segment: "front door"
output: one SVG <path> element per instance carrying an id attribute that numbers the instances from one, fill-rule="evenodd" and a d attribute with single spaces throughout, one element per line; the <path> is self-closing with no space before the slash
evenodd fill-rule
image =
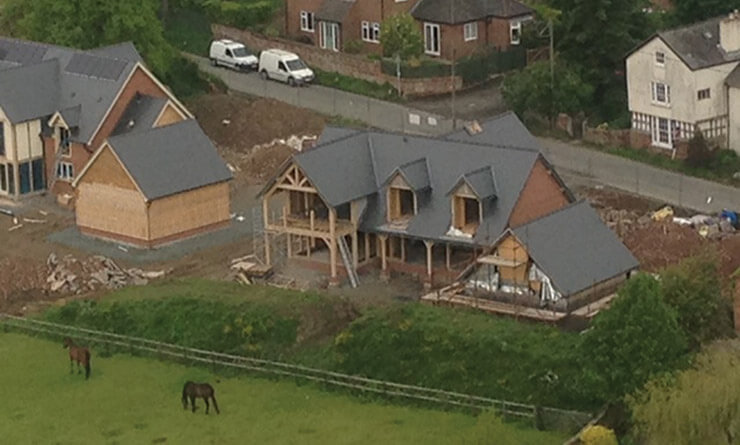
<path id="1" fill-rule="evenodd" d="M 321 22 L 321 48 L 328 49 L 334 51 L 339 51 L 339 26 L 337 23 L 329 22 Z"/>
<path id="2" fill-rule="evenodd" d="M 439 56 L 440 54 L 440 28 L 438 24 L 428 23 L 424 23 L 424 35 L 425 53 L 430 55 Z"/>

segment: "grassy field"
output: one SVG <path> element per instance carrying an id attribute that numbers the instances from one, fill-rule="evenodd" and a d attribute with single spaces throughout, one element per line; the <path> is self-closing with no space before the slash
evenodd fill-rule
<path id="1" fill-rule="evenodd" d="M 93 356 L 91 378 L 86 382 L 82 376 L 69 374 L 66 353 L 59 344 L 18 334 L 0 333 L 0 354 L 3 358 L 0 374 L 3 399 L 0 409 L 0 435 L 2 443 L 15 444 L 40 443 L 79 444 L 211 443 L 218 444 L 273 443 L 327 444 L 398 443 L 446 444 L 451 443 L 540 444 L 562 443 L 563 435 L 521 429 L 515 425 L 502 423 L 490 414 L 475 418 L 464 414 L 361 402 L 350 397 L 324 392 L 310 386 L 299 386 L 291 382 L 276 382 L 254 378 L 222 379 L 216 384 L 216 377 L 203 370 L 147 359 L 116 356 L 106 358 Z M 194 414 L 183 410 L 180 401 L 181 386 L 185 380 L 208 381 L 214 383 L 221 414 L 206 416 L 202 409 Z"/>

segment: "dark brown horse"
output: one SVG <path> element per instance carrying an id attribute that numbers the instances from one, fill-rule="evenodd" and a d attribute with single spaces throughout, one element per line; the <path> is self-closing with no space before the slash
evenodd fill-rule
<path id="1" fill-rule="evenodd" d="M 73 373 L 73 362 L 77 362 L 78 373 L 81 373 L 81 366 L 84 366 L 85 370 L 85 378 L 88 379 L 90 375 L 90 359 L 91 357 L 90 352 L 87 348 L 78 346 L 68 337 L 63 340 L 63 347 L 69 349 L 70 367 L 70 373 Z"/>
<path id="2" fill-rule="evenodd" d="M 212 399 L 213 404 L 217 414 L 220 414 L 218 406 L 215 397 L 215 390 L 209 383 L 197 383 L 189 381 L 184 384 L 182 395 L 182 402 L 184 409 L 188 409 L 188 398 L 192 406 L 192 412 L 195 412 L 196 408 L 195 402 L 197 398 L 203 398 L 206 405 L 206 414 L 209 414 L 209 398 Z"/>

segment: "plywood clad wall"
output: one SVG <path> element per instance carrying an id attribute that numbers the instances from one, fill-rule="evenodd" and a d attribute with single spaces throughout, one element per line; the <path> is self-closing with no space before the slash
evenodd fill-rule
<path id="1" fill-rule="evenodd" d="M 184 120 L 180 113 L 168 102 L 165 106 L 164 110 L 155 123 L 153 127 L 159 127 L 164 126 L 178 122 Z"/>
<path id="2" fill-rule="evenodd" d="M 528 254 L 526 250 L 513 236 L 509 235 L 505 239 L 501 241 L 497 249 L 498 255 L 506 259 L 523 262 L 521 266 L 514 268 L 499 267 L 500 274 L 502 281 L 524 284 L 528 282 L 527 269 L 527 264 L 529 260 Z"/>
<path id="3" fill-rule="evenodd" d="M 143 240 L 147 239 L 146 203 L 143 198 L 137 191 L 124 189 L 113 185 L 96 183 L 81 182 L 76 189 L 77 198 L 75 208 L 77 226 Z"/>
<path id="4" fill-rule="evenodd" d="M 42 141 L 39 135 L 41 131 L 40 120 L 19 123 L 15 125 L 15 146 L 17 150 L 18 157 L 18 161 L 22 162 L 27 160 L 41 157 L 43 153 L 43 146 Z M 5 126 L 10 126 L 10 122 L 6 122 Z M 8 139 L 5 140 L 7 144 Z"/>
<path id="5" fill-rule="evenodd" d="M 151 202 L 149 213 L 151 239 L 155 240 L 230 220 L 230 200 L 228 183 L 224 182 L 156 200 Z"/>
<path id="6" fill-rule="evenodd" d="M 117 159 L 108 146 L 105 146 L 100 154 L 90 167 L 85 175 L 80 182 L 87 183 L 106 184 L 128 190 L 138 190 Z"/>

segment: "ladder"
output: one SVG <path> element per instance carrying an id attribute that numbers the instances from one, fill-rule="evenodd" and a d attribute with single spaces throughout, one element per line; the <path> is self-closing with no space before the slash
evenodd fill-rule
<path id="1" fill-rule="evenodd" d="M 343 262 L 348 274 L 350 284 L 352 288 L 357 288 L 359 281 L 358 276 L 349 253 L 349 248 L 346 241 L 345 236 L 340 236 L 337 241 Z"/>

